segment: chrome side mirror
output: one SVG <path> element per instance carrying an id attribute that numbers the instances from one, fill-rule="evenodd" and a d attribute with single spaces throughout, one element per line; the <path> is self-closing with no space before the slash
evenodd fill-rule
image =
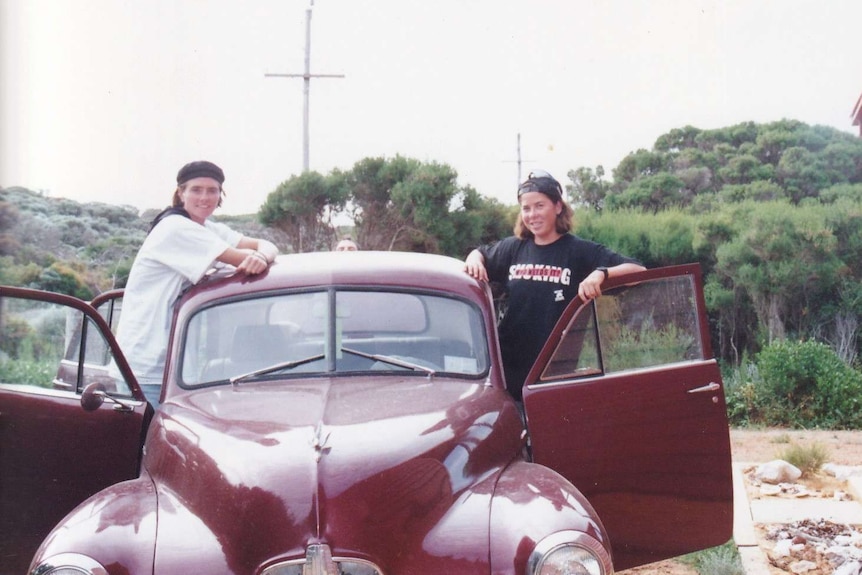
<path id="1" fill-rule="evenodd" d="M 133 411 L 134 407 L 124 402 L 109 395 L 103 383 L 95 382 L 88 385 L 84 390 L 81 396 L 81 405 L 84 410 L 90 412 L 100 408 L 105 401 L 115 404 L 114 410 L 122 411 Z"/>

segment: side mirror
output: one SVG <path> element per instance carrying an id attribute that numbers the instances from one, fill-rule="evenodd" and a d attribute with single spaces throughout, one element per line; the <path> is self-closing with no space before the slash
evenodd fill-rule
<path id="1" fill-rule="evenodd" d="M 88 385 L 83 391 L 80 402 L 83 409 L 88 412 L 97 410 L 104 402 L 107 395 L 105 386 L 97 381 Z"/>
<path id="2" fill-rule="evenodd" d="M 115 398 L 107 394 L 104 384 L 95 382 L 88 385 L 83 391 L 80 402 L 83 409 L 88 412 L 97 410 L 105 401 L 115 404 L 114 409 L 121 411 L 133 411 L 134 407 Z"/>

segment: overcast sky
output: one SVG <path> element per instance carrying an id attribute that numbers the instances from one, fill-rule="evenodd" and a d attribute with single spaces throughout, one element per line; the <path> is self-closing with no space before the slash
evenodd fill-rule
<path id="1" fill-rule="evenodd" d="M 346 76 L 311 80 L 310 169 L 326 174 L 334 168 L 347 170 L 364 157 L 401 155 L 450 165 L 459 173 L 459 184 L 473 186 L 482 194 L 513 204 L 518 177 L 518 133 L 521 137 L 522 174 L 541 166 L 565 183 L 567 171 L 581 166 L 613 168 L 627 153 L 652 146 L 657 137 L 677 127 L 719 128 L 746 121 L 766 122 L 790 118 L 856 133 L 849 116 L 862 90 L 862 1 L 856 0 L 373 0 L 316 0 L 312 9 L 311 72 Z M 267 78 L 266 73 L 303 73 L 307 0 L 0 0 L 0 187 L 23 186 L 59 197 L 155 209 L 168 205 L 181 164 L 206 158 L 224 167 L 228 197 L 221 213 L 254 213 L 278 184 L 303 170 L 303 79 Z"/>

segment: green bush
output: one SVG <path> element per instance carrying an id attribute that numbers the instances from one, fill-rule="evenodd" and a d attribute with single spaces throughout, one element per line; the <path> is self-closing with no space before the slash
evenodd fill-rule
<path id="1" fill-rule="evenodd" d="M 57 362 L 20 361 L 4 361 L 0 360 L 0 382 L 5 383 L 36 386 L 51 388 L 54 376 L 57 374 Z"/>
<path id="2" fill-rule="evenodd" d="M 862 394 L 862 375 L 843 362 L 832 349 L 823 344 L 812 341 L 785 342 L 768 345 L 756 357 L 756 372 L 738 387 L 734 408 L 738 410 L 742 403 L 748 408 L 748 423 L 797 428 L 862 429 L 862 410 L 859 405 Z"/>

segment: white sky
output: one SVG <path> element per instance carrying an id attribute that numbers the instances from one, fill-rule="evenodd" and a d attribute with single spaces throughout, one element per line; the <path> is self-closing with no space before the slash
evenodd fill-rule
<path id="1" fill-rule="evenodd" d="M 400 155 L 452 165 L 460 182 L 511 205 L 518 180 L 517 137 L 521 133 L 522 174 L 537 166 L 549 170 L 565 184 L 568 169 L 603 164 L 608 174 L 627 153 L 652 146 L 657 137 L 677 127 L 719 128 L 750 120 L 761 122 L 790 118 L 856 133 L 849 116 L 862 90 L 862 3 L 858 0 L 316 0 L 313 8 L 311 73 L 344 74 L 346 78 L 311 80 L 310 169 L 326 174 L 335 167 L 347 170 L 364 157 Z M 225 169 L 227 198 L 221 213 L 254 213 L 279 183 L 302 171 L 303 79 L 265 78 L 263 74 L 304 72 L 306 0 L 0 0 L 0 187 L 19 185 L 60 197 L 157 209 L 169 204 L 178 167 L 190 160 L 209 159 Z"/>

